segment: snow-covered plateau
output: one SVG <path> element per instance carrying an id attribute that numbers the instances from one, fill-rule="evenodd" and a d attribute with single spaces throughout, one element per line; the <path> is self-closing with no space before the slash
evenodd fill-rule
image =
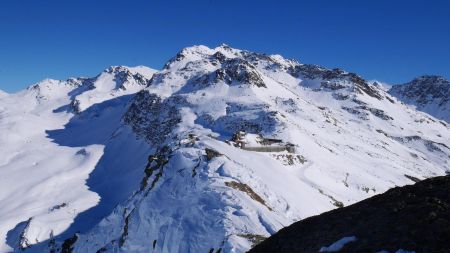
<path id="1" fill-rule="evenodd" d="M 354 73 L 304 64 L 275 55 L 268 55 L 235 49 L 223 45 L 213 49 L 203 46 L 184 48 L 159 71 L 143 67 L 112 66 L 93 78 L 72 78 L 66 81 L 46 80 L 14 94 L 0 93 L 0 252 L 216 252 L 244 252 L 282 228 L 302 219 L 354 203 L 392 188 L 450 172 L 450 132 L 448 99 L 438 97 L 450 91 L 449 82 L 435 77 L 441 89 L 428 96 L 418 93 L 419 98 L 403 89 L 366 81 Z M 419 81 L 413 82 L 414 87 L 421 85 Z"/>

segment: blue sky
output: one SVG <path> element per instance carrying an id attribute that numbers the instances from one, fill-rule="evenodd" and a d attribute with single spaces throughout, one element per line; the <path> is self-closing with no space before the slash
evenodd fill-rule
<path id="1" fill-rule="evenodd" d="M 82 0 L 72 1 L 50 0 L 18 0 L 14 1 L 2 1 L 0 12 L 0 89 L 13 92 L 45 78 L 65 79 L 74 76 L 94 76 L 110 65 L 145 65 L 158 69 L 183 47 L 201 44 L 214 47 L 224 42 L 233 47 L 272 54 L 277 53 L 304 63 L 312 63 L 330 67 L 339 67 L 359 74 L 368 79 L 377 79 L 392 83 L 403 83 L 421 74 L 438 74 L 450 78 L 450 1 L 350 0 L 336 1 L 332 0 L 290 1 L 195 0 L 191 1 L 159 0 L 102 1 Z"/>

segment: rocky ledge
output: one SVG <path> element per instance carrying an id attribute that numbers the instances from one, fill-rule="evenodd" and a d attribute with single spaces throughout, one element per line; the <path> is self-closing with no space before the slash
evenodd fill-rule
<path id="1" fill-rule="evenodd" d="M 443 252 L 450 252 L 450 242 L 449 238 L 450 230 L 450 175 L 425 180 L 412 185 L 392 189 L 383 194 L 378 195 L 347 207 L 341 208 L 316 216 L 305 219 L 283 229 L 251 250 L 252 253 L 273 252 L 390 252 L 432 252 L 436 253 Z"/>

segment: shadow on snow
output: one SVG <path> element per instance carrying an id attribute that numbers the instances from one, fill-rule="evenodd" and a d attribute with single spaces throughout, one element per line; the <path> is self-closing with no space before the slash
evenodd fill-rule
<path id="1" fill-rule="evenodd" d="M 128 103 L 133 95 L 127 95 L 118 97 L 93 105 L 79 114 L 73 116 L 63 129 L 47 130 L 47 137 L 60 146 L 79 148 L 81 152 L 85 147 L 92 145 L 104 145 L 103 154 L 90 174 L 86 182 L 90 191 L 97 193 L 100 197 L 99 203 L 87 210 L 78 214 L 69 228 L 59 235 L 54 235 L 57 241 L 64 240 L 79 232 L 83 233 L 95 226 L 100 220 L 112 212 L 116 205 L 126 200 L 139 186 L 150 149 L 145 141 L 136 139 L 135 135 L 125 126 L 121 126 L 122 117 L 128 107 Z M 7 233 L 7 244 L 15 249 L 19 246 L 18 239 L 26 221 L 18 224 Z M 38 249 L 48 246 L 49 240 L 32 245 L 32 248 Z M 54 110 L 54 113 L 68 111 L 69 107 L 66 105 Z"/>

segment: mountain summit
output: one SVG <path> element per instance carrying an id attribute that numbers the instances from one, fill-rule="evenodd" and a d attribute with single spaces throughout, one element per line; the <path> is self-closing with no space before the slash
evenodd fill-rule
<path id="1" fill-rule="evenodd" d="M 305 64 L 276 55 L 269 55 L 240 50 L 223 45 L 216 48 L 197 46 L 184 49 L 166 63 L 160 72 L 114 66 L 93 78 L 81 78 L 64 81 L 46 81 L 38 86 L 0 99 L 2 137 L 0 141 L 0 175 L 0 217 L 7 217 L 0 225 L 0 234 L 4 239 L 0 251 L 59 252 L 244 252 L 257 243 L 296 221 L 333 209 L 349 205 L 397 186 L 444 174 L 450 170 L 450 125 L 404 104 L 395 97 L 354 73 Z"/>

